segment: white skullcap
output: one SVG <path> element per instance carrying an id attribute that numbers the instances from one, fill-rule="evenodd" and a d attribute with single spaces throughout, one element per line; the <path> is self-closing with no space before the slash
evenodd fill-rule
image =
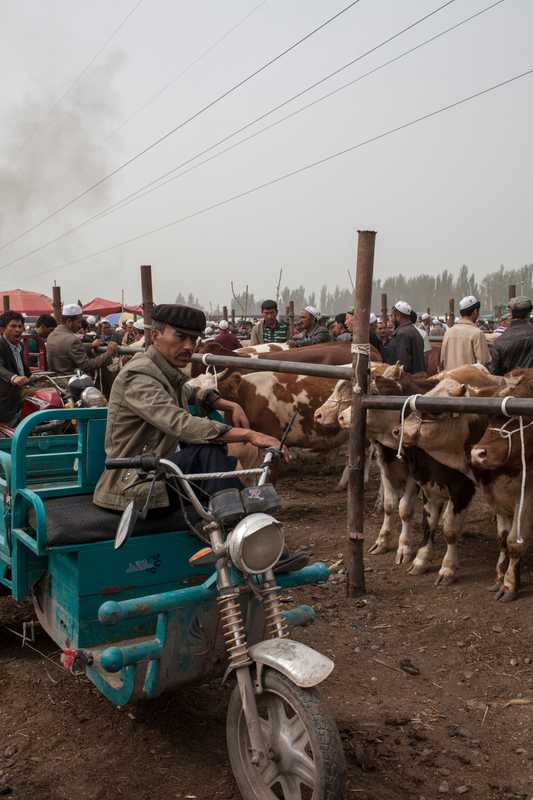
<path id="1" fill-rule="evenodd" d="M 423 320 L 427 320 L 430 319 L 430 316 L 427 312 L 423 314 L 422 315 L 421 319 Z"/>
<path id="2" fill-rule="evenodd" d="M 377 316 L 373 313 L 370 313 L 369 320 L 369 324 L 371 325 L 377 322 L 378 320 Z"/>
<path id="3" fill-rule="evenodd" d="M 412 312 L 412 308 L 407 302 L 399 300 L 401 301 L 397 301 L 393 307 L 393 310 L 397 310 L 401 315 L 409 316 Z"/>
<path id="4" fill-rule="evenodd" d="M 440 325 L 441 323 L 439 319 L 435 317 L 434 319 L 433 317 L 432 324 L 435 325 Z"/>
<path id="5" fill-rule="evenodd" d="M 318 320 L 321 316 L 320 311 L 315 307 L 310 305 L 305 307 L 305 311 Z"/>
<path id="6" fill-rule="evenodd" d="M 208 326 L 207 328 L 206 326 L 205 332 L 204 332 L 206 336 L 212 335 L 213 333 L 214 332 L 212 327 Z"/>
<path id="7" fill-rule="evenodd" d="M 126 325 L 133 325 L 134 323 L 132 319 L 127 319 L 126 321 Z"/>
<path id="8" fill-rule="evenodd" d="M 133 323 L 135 329 L 142 331 L 144 331 L 144 319 L 142 318 Z"/>
<path id="9" fill-rule="evenodd" d="M 96 322 L 96 317 L 91 315 L 87 316 L 86 320 L 89 325 L 94 325 Z"/>
<path id="10" fill-rule="evenodd" d="M 219 328 L 222 330 L 226 330 L 229 328 L 229 324 L 227 320 L 223 319 L 219 322 Z"/>
<path id="11" fill-rule="evenodd" d="M 67 304 L 63 306 L 62 312 L 62 316 L 67 317 L 73 317 L 82 315 L 82 308 L 77 304 Z"/>
<path id="12" fill-rule="evenodd" d="M 479 302 L 475 296 L 466 296 L 460 301 L 459 306 L 459 310 L 461 311 L 469 309 L 479 303 Z"/>

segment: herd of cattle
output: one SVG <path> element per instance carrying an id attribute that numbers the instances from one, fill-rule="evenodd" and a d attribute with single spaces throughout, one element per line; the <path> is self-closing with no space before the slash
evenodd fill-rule
<path id="1" fill-rule="evenodd" d="M 369 410 L 367 414 L 367 435 L 370 451 L 375 457 L 380 472 L 383 522 L 369 553 L 379 554 L 396 548 L 396 564 L 405 564 L 413 576 L 429 570 L 437 528 L 440 523 L 447 548 L 435 583 L 448 584 L 455 580 L 459 567 L 458 543 L 467 513 L 478 491 L 495 514 L 499 549 L 493 589 L 498 600 L 509 601 L 518 597 L 521 560 L 527 548 L 533 525 L 533 470 L 533 421 L 468 413 L 408 413 L 402 423 L 400 411 Z M 216 375 L 212 369 L 193 364 L 193 381 L 203 386 L 216 384 L 222 396 L 241 403 L 253 429 L 279 437 L 290 419 L 297 414 L 286 444 L 318 451 L 334 450 L 347 440 L 351 413 L 351 381 L 269 372 L 239 372 L 229 367 Z M 417 394 L 454 397 L 533 397 L 533 370 L 518 369 L 501 378 L 493 375 L 478 364 L 419 379 L 404 372 L 400 365 L 391 366 L 378 361 L 372 353 L 370 390 L 371 394 L 411 396 Z M 264 345 L 240 350 L 232 355 L 338 365 L 351 363 L 350 344 L 331 343 L 287 351 L 285 345 Z M 416 549 L 413 522 L 419 495 L 423 503 L 423 545 Z M 394 515 L 397 508 L 402 526 L 397 545 L 394 536 Z M 250 454 L 240 456 L 250 464 Z M 216 352 L 211 345 L 205 351 Z"/>

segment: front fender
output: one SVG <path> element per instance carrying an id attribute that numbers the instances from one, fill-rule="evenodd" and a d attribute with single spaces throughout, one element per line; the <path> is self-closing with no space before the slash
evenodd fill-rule
<path id="1" fill-rule="evenodd" d="M 288 639 L 269 639 L 256 644 L 249 648 L 249 654 L 251 658 L 258 666 L 258 673 L 264 667 L 269 667 L 281 673 L 301 688 L 310 688 L 316 686 L 322 682 L 330 675 L 334 668 L 334 664 L 332 660 L 302 643 Z"/>

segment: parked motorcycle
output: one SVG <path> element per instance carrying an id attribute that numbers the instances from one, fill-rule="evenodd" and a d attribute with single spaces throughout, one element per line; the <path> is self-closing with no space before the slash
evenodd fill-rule
<path id="1" fill-rule="evenodd" d="M 270 449 L 259 469 L 213 474 L 187 475 L 172 461 L 147 455 L 107 460 L 107 469 L 137 469 L 140 483 L 165 479 L 188 505 L 182 505 L 183 514 L 191 505 L 200 521 L 193 529 L 208 544 L 188 559 L 193 567 L 215 566 L 218 621 L 223 633 L 227 657 L 226 680 L 235 677 L 235 684 L 229 702 L 226 731 L 228 754 L 236 781 L 244 800 L 336 800 L 341 797 L 344 777 L 344 759 L 339 734 L 334 721 L 322 707 L 317 686 L 329 676 L 335 666 L 331 660 L 306 645 L 288 638 L 287 612 L 282 611 L 276 574 L 285 545 L 281 524 L 272 514 L 279 509 L 280 501 L 275 489 L 267 481 L 273 459 L 280 457 L 280 451 Z M 254 473 L 259 478 L 257 486 L 242 489 L 226 489 L 211 496 L 208 508 L 204 507 L 191 487 L 196 481 L 212 477 L 224 478 Z M 147 508 L 139 510 L 132 501 L 123 513 L 115 538 L 115 549 L 123 547 L 134 530 L 138 518 L 146 518 Z M 99 614 L 100 619 L 120 620 L 131 612 L 132 601 L 102 605 Z M 127 662 L 117 647 L 111 655 L 101 658 L 101 664 L 112 671 Z M 245 598 L 252 596 L 263 613 L 259 619 L 246 608 Z M 178 648 L 180 655 L 170 669 L 178 670 L 187 653 L 188 644 L 185 640 Z M 156 595 L 145 599 L 164 608 Z M 162 641 L 159 647 L 176 646 Z"/>
<path id="2" fill-rule="evenodd" d="M 104 395 L 95 387 L 93 379 L 87 374 L 77 369 L 76 374 L 64 376 L 55 376 L 51 373 L 44 372 L 32 374 L 24 396 L 20 421 L 38 411 L 66 408 L 98 407 L 108 405 Z M 32 434 L 37 436 L 48 435 L 57 435 L 70 432 L 72 427 L 70 422 L 59 420 L 54 420 L 35 427 Z M 0 422 L 0 438 L 13 438 L 16 428 Z"/>

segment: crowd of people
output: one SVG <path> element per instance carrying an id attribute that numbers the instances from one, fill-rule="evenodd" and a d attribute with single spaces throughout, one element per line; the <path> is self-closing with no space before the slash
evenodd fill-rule
<path id="1" fill-rule="evenodd" d="M 470 295 L 459 302 L 459 314 L 451 327 L 443 320 L 426 313 L 418 315 L 405 300 L 397 301 L 386 319 L 370 313 L 369 342 L 384 361 L 393 364 L 398 362 L 411 374 L 427 372 L 433 341 L 441 342 L 437 367 L 446 371 L 470 363 L 481 363 L 499 376 L 517 367 L 533 367 L 533 326 L 531 322 L 532 304 L 528 297 L 517 297 L 509 302 L 509 313 L 493 331 L 480 315 L 480 301 Z M 0 422 L 15 426 L 20 416 L 23 392 L 30 378 L 30 360 L 35 353 L 45 353 L 46 368 L 60 375 L 71 374 L 79 369 L 91 375 L 112 362 L 117 363 L 117 370 L 131 359 L 131 355 L 118 358 L 117 351 L 119 346 L 144 348 L 144 319 L 125 318 L 118 326 L 110 319 L 84 315 L 79 304 L 65 304 L 59 324 L 50 314 L 40 316 L 28 334 L 23 314 L 10 310 L 0 316 Z M 236 325 L 222 318 L 218 323 L 206 321 L 198 336 L 218 343 L 229 351 L 234 351 L 246 344 L 286 343 L 299 348 L 317 344 L 352 341 L 353 308 L 330 318 L 324 317 L 316 307 L 308 305 L 300 313 L 291 332 L 288 320 L 280 318 L 276 301 L 267 298 L 262 304 L 259 320 L 239 320 Z"/>

